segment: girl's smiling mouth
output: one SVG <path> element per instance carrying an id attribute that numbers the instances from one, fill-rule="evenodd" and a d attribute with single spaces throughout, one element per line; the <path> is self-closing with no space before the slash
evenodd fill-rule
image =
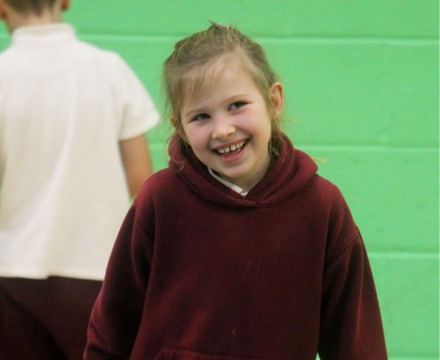
<path id="1" fill-rule="evenodd" d="M 220 147 L 212 150 L 216 153 L 223 157 L 227 157 L 232 156 L 240 152 L 244 148 L 248 141 L 249 140 L 243 140 L 228 146 Z"/>

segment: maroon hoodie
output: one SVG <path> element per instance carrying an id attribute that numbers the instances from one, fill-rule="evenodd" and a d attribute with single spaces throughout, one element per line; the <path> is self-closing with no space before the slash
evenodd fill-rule
<path id="1" fill-rule="evenodd" d="M 121 228 L 110 259 L 103 287 L 92 313 L 85 356 L 86 360 L 102 359 L 237 360 L 241 359 L 314 360 L 318 352 L 322 360 L 331 359 L 381 360 L 387 358 L 380 314 L 373 278 L 362 239 L 342 195 L 335 186 L 316 174 L 317 166 L 306 154 L 297 150 L 285 138 L 280 156 L 264 178 L 244 197 L 229 189 L 212 177 L 205 166 L 188 150 L 182 151 L 174 138 L 170 145 L 170 168 L 158 172 L 147 181 L 138 195 Z"/>

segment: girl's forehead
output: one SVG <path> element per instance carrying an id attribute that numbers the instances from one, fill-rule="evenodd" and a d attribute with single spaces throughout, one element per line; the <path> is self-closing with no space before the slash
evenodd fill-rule
<path id="1" fill-rule="evenodd" d="M 244 65 L 242 61 L 234 61 L 235 59 L 226 59 L 224 58 L 199 68 L 190 70 L 182 79 L 182 104 L 195 101 L 215 89 L 221 79 L 228 73 L 238 72 L 242 74 L 247 74 L 251 76 L 250 70 Z"/>
<path id="2" fill-rule="evenodd" d="M 183 80 L 186 90 L 192 90 L 191 92 L 203 91 L 204 90 L 213 87 L 216 82 L 223 76 L 227 68 L 224 62 L 217 61 L 215 62 L 206 64 L 206 65 L 195 68 L 191 70 L 185 75 Z"/>

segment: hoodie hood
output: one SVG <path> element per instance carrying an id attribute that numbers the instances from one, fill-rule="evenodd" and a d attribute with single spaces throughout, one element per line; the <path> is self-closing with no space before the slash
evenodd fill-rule
<path id="1" fill-rule="evenodd" d="M 170 156 L 169 167 L 200 197 L 212 202 L 228 206 L 251 207 L 261 206 L 266 207 L 276 206 L 285 202 L 298 195 L 315 176 L 318 168 L 312 159 L 305 153 L 295 149 L 289 139 L 283 134 L 280 154 L 261 181 L 244 197 L 225 186 L 211 176 L 206 166 L 196 157 L 191 148 L 182 146 L 178 136 L 174 136 L 171 140 L 168 151 Z"/>

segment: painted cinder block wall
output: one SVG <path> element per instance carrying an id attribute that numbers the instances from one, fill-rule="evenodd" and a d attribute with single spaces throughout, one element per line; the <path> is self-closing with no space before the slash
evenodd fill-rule
<path id="1" fill-rule="evenodd" d="M 293 139 L 296 146 L 325 161 L 319 164 L 321 174 L 337 184 L 345 195 L 363 235 L 370 257 L 379 295 L 390 358 L 394 360 L 413 359 L 435 360 L 439 358 L 439 173 L 438 26 L 439 6 L 437 0 L 221 0 L 124 0 L 74 0 L 66 19 L 74 24 L 81 38 L 102 47 L 119 52 L 132 67 L 149 90 L 159 107 L 163 108 L 159 85 L 161 65 L 178 39 L 207 27 L 210 20 L 237 26 L 264 46 L 285 87 L 287 101 L 285 130 Z M 169 134 L 169 124 L 165 123 L 148 133 L 156 171 L 166 166 L 165 142 Z M 10 41 L 3 27 L 0 31 L 0 50 L 5 48 Z"/>

